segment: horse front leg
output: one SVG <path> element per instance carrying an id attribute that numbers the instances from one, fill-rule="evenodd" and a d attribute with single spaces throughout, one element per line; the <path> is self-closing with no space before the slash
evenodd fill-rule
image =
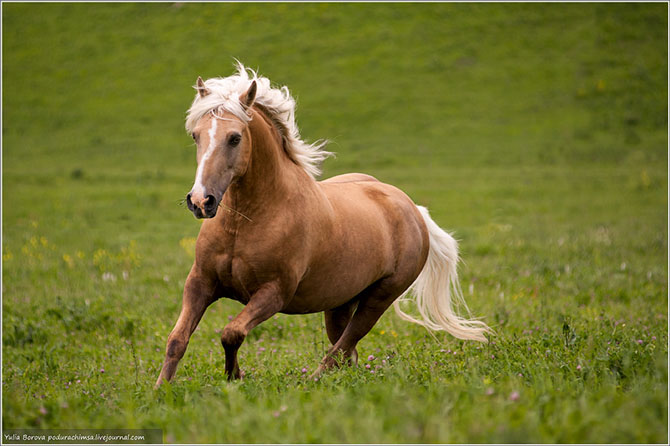
<path id="1" fill-rule="evenodd" d="M 185 352 L 191 336 L 208 306 L 215 301 L 214 295 L 215 287 L 213 282 L 192 269 L 186 281 L 183 296 L 181 313 L 173 329 L 168 338 L 166 349 L 166 356 L 161 371 L 154 388 L 158 388 L 164 381 L 171 381 L 175 374 L 178 364 Z"/>
<path id="2" fill-rule="evenodd" d="M 225 370 L 228 376 L 228 380 L 239 379 L 241 376 L 237 358 L 237 353 L 247 335 L 252 329 L 278 312 L 282 309 L 284 305 L 278 285 L 273 282 L 262 286 L 257 292 L 253 294 L 249 301 L 241 312 L 224 329 L 221 338 L 221 342 L 225 352 Z"/>

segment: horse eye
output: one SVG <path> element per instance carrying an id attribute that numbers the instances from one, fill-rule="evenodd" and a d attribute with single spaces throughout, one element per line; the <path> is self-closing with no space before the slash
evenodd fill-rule
<path id="1" fill-rule="evenodd" d="M 237 133 L 234 134 L 230 136 L 228 142 L 229 146 L 234 147 L 238 145 L 240 143 L 241 139 L 241 135 Z"/>
<path id="2" fill-rule="evenodd" d="M 195 133 L 193 133 L 195 132 L 191 133 L 191 136 L 194 141 L 198 141 L 197 140 Z"/>

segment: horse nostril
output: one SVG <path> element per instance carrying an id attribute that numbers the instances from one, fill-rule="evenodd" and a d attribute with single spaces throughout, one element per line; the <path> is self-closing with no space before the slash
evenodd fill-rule
<path id="1" fill-rule="evenodd" d="M 186 197 L 186 200 L 187 206 L 191 207 L 190 206 L 192 205 L 191 194 L 192 193 L 188 193 Z"/>
<path id="2" fill-rule="evenodd" d="M 212 195 L 207 195 L 206 199 L 204 203 L 204 207 L 208 209 L 212 209 L 216 204 L 216 200 L 214 196 Z"/>

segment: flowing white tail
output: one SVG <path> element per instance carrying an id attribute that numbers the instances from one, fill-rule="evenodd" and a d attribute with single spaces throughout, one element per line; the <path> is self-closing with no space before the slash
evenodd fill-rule
<path id="1" fill-rule="evenodd" d="M 438 331 L 443 330 L 460 339 L 487 342 L 486 333 L 491 333 L 491 329 L 483 321 L 466 319 L 456 314 L 454 308 L 454 301 L 463 306 L 469 313 L 458 282 L 457 264 L 459 259 L 457 241 L 450 235 L 439 227 L 431 218 L 427 209 L 421 206 L 417 206 L 428 228 L 430 245 L 428 257 L 425 266 L 416 280 L 394 303 L 395 311 L 402 319 L 422 325 L 429 329 Z M 403 312 L 400 307 L 400 302 L 410 300 L 412 295 L 423 320 L 419 320 Z"/>

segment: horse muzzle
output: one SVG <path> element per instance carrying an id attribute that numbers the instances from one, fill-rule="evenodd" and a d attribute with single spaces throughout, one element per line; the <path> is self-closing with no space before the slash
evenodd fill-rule
<path id="1" fill-rule="evenodd" d="M 213 194 L 209 194 L 204 197 L 194 197 L 192 193 L 186 195 L 186 201 L 188 209 L 193 213 L 195 217 L 199 219 L 204 218 L 212 218 L 216 215 L 220 199 L 217 199 Z"/>

